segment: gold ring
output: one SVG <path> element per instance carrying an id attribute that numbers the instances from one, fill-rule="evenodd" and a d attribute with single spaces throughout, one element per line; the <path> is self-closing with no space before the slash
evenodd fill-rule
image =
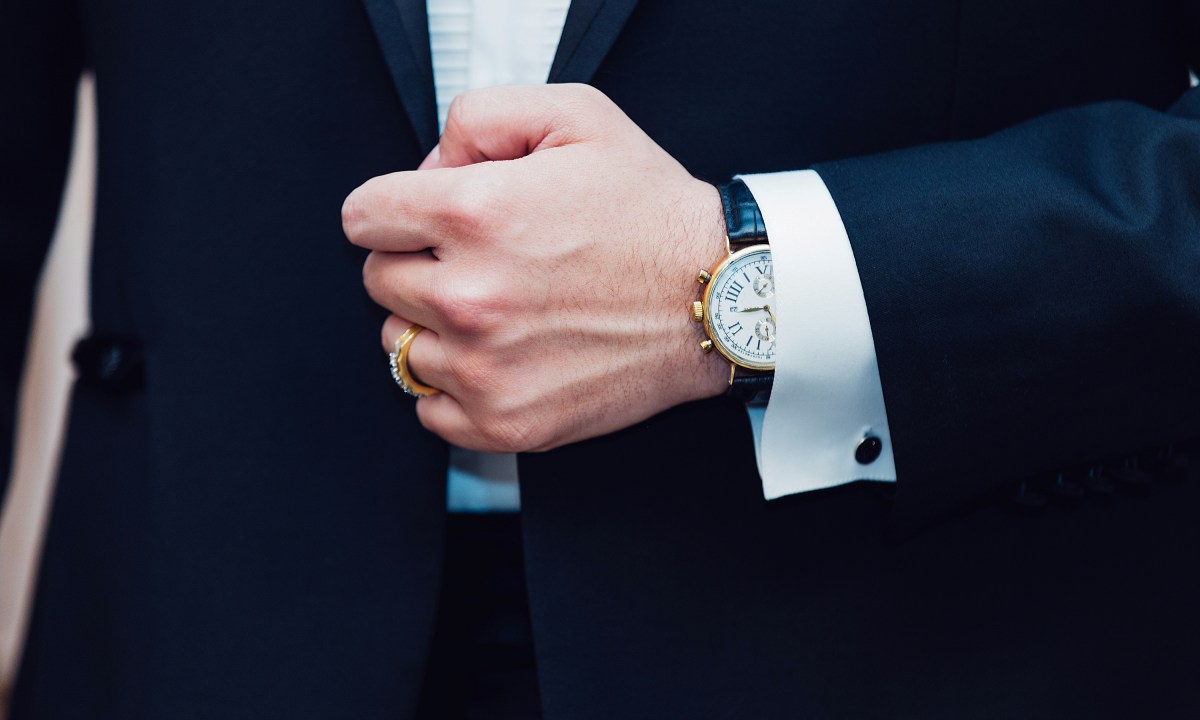
<path id="1" fill-rule="evenodd" d="M 394 350 L 389 355 L 389 363 L 392 376 L 396 383 L 408 394 L 415 397 L 425 397 L 438 394 L 440 390 L 421 383 L 415 379 L 408 367 L 408 356 L 411 345 L 416 336 L 425 328 L 419 325 L 413 324 L 395 341 Z"/>

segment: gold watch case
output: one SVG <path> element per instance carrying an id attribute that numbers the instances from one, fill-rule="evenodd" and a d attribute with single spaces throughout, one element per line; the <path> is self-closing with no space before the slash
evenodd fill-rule
<path id="1" fill-rule="evenodd" d="M 756 244 L 728 254 L 710 270 L 700 270 L 696 279 L 699 284 L 704 285 L 702 300 L 694 303 L 691 309 L 695 321 L 702 322 L 707 339 L 700 343 L 702 351 L 708 352 L 715 348 L 719 354 L 731 363 L 731 378 L 736 366 L 757 371 L 772 371 L 775 367 L 775 362 L 756 363 L 737 355 L 727 347 L 720 333 L 716 330 L 711 310 L 713 306 L 712 295 L 726 269 L 750 255 L 766 252 L 770 257 L 770 246 L 766 244 Z"/>

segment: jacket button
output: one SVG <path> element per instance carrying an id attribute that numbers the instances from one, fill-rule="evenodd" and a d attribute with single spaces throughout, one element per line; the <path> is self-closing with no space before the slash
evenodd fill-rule
<path id="1" fill-rule="evenodd" d="M 132 338 L 107 335 L 93 335 L 81 339 L 76 345 L 72 353 L 72 360 L 81 383 L 87 386 L 110 391 L 128 391 L 140 389 L 144 384 L 144 366 L 140 343 Z"/>
<path id="2" fill-rule="evenodd" d="M 855 452 L 855 458 L 858 463 L 863 465 L 867 465 L 872 463 L 879 458 L 882 452 L 883 444 L 879 438 L 868 434 L 859 444 Z"/>

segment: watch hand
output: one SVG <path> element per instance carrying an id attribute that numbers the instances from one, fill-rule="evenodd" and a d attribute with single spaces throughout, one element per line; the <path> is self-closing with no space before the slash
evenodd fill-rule
<path id="1" fill-rule="evenodd" d="M 766 306 L 758 306 L 760 307 L 743 308 L 739 309 L 731 308 L 731 311 L 741 313 L 745 313 L 752 312 L 761 311 L 765 309 L 769 312 L 769 308 Z"/>
<path id="2" fill-rule="evenodd" d="M 771 319 L 772 324 L 777 327 L 777 322 L 775 317 L 772 311 L 768 305 L 764 305 L 762 309 L 766 310 Z"/>

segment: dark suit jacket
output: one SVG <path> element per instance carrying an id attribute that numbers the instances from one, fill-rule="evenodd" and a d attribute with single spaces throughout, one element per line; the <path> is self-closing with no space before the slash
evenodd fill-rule
<path id="1" fill-rule="evenodd" d="M 551 79 L 594 83 L 700 178 L 816 166 L 842 211 L 862 276 L 894 440 L 898 486 L 862 484 L 765 503 L 742 410 L 724 398 L 679 407 L 614 435 L 522 459 L 525 548 L 544 707 L 550 718 L 846 718 L 1183 717 L 1200 715 L 1200 595 L 1193 577 L 1200 545 L 1200 482 L 1187 477 L 1179 444 L 1200 431 L 1200 92 L 1188 90 L 1187 66 L 1200 64 L 1200 4 L 1194 0 L 853 0 L 841 2 L 575 1 Z M 95 72 L 99 110 L 99 168 L 92 299 L 94 341 L 84 347 L 33 618 L 12 709 L 16 718 L 402 718 L 411 710 L 427 650 L 441 558 L 446 447 L 418 426 L 409 400 L 396 392 L 377 344 L 381 314 L 360 288 L 361 253 L 342 238 L 340 202 L 367 177 L 415 166 L 437 139 L 423 4 L 410 0 L 116 1 L 8 0 L 0 13 L 0 303 L 3 413 L 8 423 L 35 277 L 54 221 L 79 71 Z M 1007 501 L 1025 478 L 1023 501 L 1062 497 L 1036 513 L 1015 513 Z"/>

